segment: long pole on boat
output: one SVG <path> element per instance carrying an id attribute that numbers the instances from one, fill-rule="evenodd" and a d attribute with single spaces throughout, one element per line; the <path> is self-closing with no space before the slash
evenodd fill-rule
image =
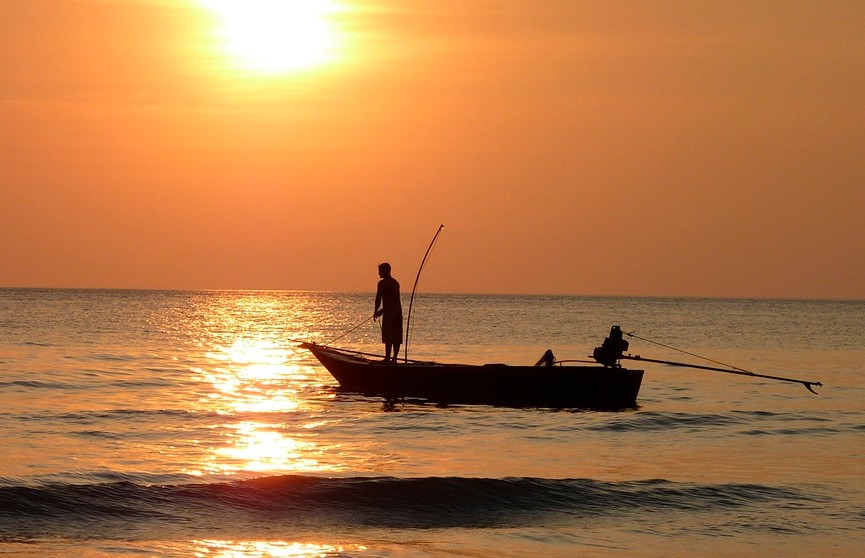
<path id="1" fill-rule="evenodd" d="M 421 273 L 427 259 L 440 233 L 444 227 L 442 223 L 438 229 L 428 247 L 420 265 L 415 279 L 411 294 L 409 308 L 406 323 L 406 329 L 404 347 L 404 359 L 408 361 L 408 352 L 410 337 L 410 326 L 413 301 Z"/>
<path id="2" fill-rule="evenodd" d="M 785 377 L 760 374 L 741 368 L 702 356 L 655 341 L 637 335 L 633 332 L 627 332 L 625 335 L 701 359 L 727 368 L 723 368 L 647 358 L 643 358 L 638 355 L 620 355 L 620 358 L 650 362 L 675 366 L 692 368 L 753 377 L 780 381 L 784 381 L 801 384 L 810 392 L 817 394 L 813 387 L 822 387 L 822 383 L 818 381 L 809 381 Z"/>
<path id="3" fill-rule="evenodd" d="M 673 366 L 692 368 L 753 377 L 780 381 L 784 381 L 801 384 L 813 393 L 818 394 L 811 386 L 822 387 L 822 383 L 818 381 L 808 381 L 797 379 L 770 375 L 760 374 L 739 368 L 729 369 L 671 361 L 648 358 L 644 358 L 638 355 L 623 355 L 622 358 L 627 359 L 662 364 Z"/>

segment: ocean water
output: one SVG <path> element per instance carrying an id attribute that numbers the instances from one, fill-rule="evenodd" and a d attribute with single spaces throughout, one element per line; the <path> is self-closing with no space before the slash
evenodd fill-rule
<path id="1" fill-rule="evenodd" d="M 637 408 L 617 412 L 427 405 L 409 401 L 390 409 L 380 399 L 337 393 L 332 377 L 296 342 L 308 339 L 371 352 L 380 352 L 378 325 L 370 321 L 373 295 L 305 292 L 185 292 L 0 289 L 0 556 L 179 557 L 257 558 L 261 557 L 694 556 L 862 556 L 865 547 L 865 302 L 445 295 L 420 295 L 415 299 L 409 356 L 457 362 L 534 363 L 548 347 L 561 359 L 586 357 L 616 323 L 631 333 L 631 354 L 705 364 L 695 354 L 761 373 L 823 382 L 816 396 L 798 384 L 641 363 L 646 372 Z"/>

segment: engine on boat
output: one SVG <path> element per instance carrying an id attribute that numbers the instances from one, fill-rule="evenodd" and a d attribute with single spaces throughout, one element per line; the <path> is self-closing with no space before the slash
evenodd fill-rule
<path id="1" fill-rule="evenodd" d="M 609 367 L 618 367 L 622 366 L 618 362 L 622 357 L 624 352 L 629 348 L 629 341 L 623 339 L 623 334 L 619 326 L 613 325 L 608 336 L 603 342 L 601 346 L 595 348 L 592 357 L 599 363 Z"/>

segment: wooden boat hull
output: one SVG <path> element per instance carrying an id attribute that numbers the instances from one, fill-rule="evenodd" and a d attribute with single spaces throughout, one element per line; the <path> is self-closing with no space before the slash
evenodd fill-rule
<path id="1" fill-rule="evenodd" d="M 478 404 L 515 407 L 622 409 L 635 407 L 643 375 L 642 370 L 596 366 L 513 366 L 501 364 L 479 365 L 447 364 L 413 361 L 397 364 L 387 364 L 361 355 L 311 343 L 303 343 L 338 382 L 342 391 L 382 397 L 389 399 L 416 398 L 439 404 Z"/>

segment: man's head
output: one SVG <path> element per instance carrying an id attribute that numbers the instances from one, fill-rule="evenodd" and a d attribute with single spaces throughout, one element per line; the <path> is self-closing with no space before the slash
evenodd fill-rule
<path id="1" fill-rule="evenodd" d="M 389 277 L 391 274 L 391 268 L 390 264 L 385 262 L 378 265 L 378 270 L 380 277 Z"/>

